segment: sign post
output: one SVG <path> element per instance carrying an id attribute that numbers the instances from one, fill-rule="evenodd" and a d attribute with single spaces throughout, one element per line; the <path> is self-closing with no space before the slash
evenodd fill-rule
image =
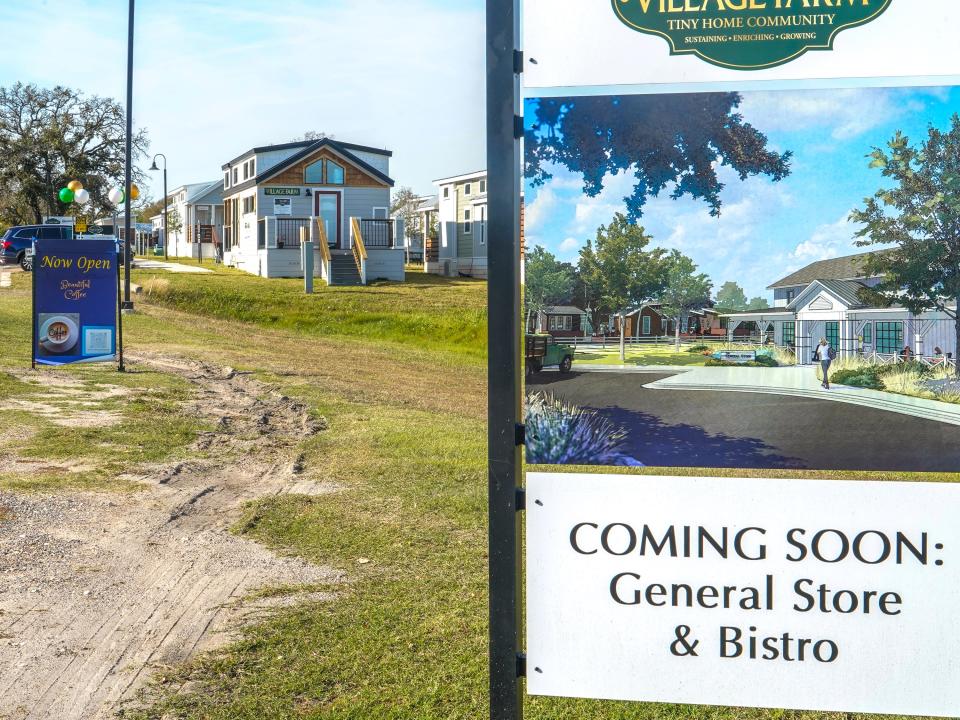
<path id="1" fill-rule="evenodd" d="M 33 326 L 32 365 L 62 365 L 83 362 L 111 362 L 117 360 L 120 344 L 118 312 L 119 272 L 117 245 L 114 240 L 74 240 L 42 239 L 37 241 L 33 269 Z"/>
<path id="2" fill-rule="evenodd" d="M 487 134 L 489 233 L 488 262 L 488 366 L 489 624 L 490 720 L 521 720 L 522 708 L 521 604 L 519 599 L 521 582 L 520 529 L 520 446 L 523 438 L 520 424 L 520 263 L 519 240 L 520 196 L 519 69 L 519 10 L 516 0 L 487 0 L 486 66 L 487 70 Z"/>

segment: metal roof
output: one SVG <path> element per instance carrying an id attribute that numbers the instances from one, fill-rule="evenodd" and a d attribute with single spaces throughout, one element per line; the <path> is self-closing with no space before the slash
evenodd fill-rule
<path id="1" fill-rule="evenodd" d="M 852 280 L 824 280 L 820 279 L 813 282 L 786 307 L 792 310 L 806 305 L 812 298 L 818 294 L 820 288 L 824 289 L 846 305 L 850 309 L 863 308 L 867 306 L 860 298 L 860 294 L 867 286 L 861 282 Z"/>
<path id="2" fill-rule="evenodd" d="M 560 305 L 556 306 L 549 306 L 545 307 L 543 312 L 548 315 L 573 314 L 584 314 L 585 311 L 576 306 L 568 305 Z"/>

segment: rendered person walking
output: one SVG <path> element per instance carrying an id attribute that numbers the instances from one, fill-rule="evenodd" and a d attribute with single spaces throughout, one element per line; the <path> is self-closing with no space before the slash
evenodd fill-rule
<path id="1" fill-rule="evenodd" d="M 829 369 L 833 359 L 836 357 L 836 350 L 830 346 L 826 338 L 823 337 L 814 352 L 814 359 L 820 363 L 823 377 L 822 387 L 829 390 L 830 389 L 829 378 Z"/>

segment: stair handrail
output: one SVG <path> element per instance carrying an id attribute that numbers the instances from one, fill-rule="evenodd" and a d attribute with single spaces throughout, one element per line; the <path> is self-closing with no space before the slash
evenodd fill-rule
<path id="1" fill-rule="evenodd" d="M 328 237 L 322 219 L 318 218 L 316 220 L 318 228 L 318 242 L 320 255 L 323 262 L 328 266 L 331 262 L 331 254 L 330 254 Z"/>
<path id="2" fill-rule="evenodd" d="M 354 217 L 351 222 L 353 233 L 353 254 L 357 269 L 361 279 L 361 284 L 366 284 L 365 271 L 365 265 L 368 255 L 362 238 L 362 234 L 359 219 Z"/>

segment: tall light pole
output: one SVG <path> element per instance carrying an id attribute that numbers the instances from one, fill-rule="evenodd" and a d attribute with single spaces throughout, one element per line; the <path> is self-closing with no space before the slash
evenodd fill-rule
<path id="1" fill-rule="evenodd" d="M 124 261 L 124 293 L 121 309 L 130 313 L 133 309 L 133 303 L 130 296 L 131 290 L 130 274 L 131 270 L 130 243 L 132 228 L 131 194 L 132 180 L 132 132 L 133 74 L 134 22 L 135 0 L 129 0 L 128 23 L 126 107 L 125 171 L 124 194 L 124 205 L 125 223 L 123 243 Z"/>
<path id="2" fill-rule="evenodd" d="M 150 167 L 149 171 L 159 171 L 156 162 L 157 157 L 162 157 L 164 161 L 163 170 L 163 193 L 164 197 L 163 216 L 163 243 L 165 260 L 168 260 L 168 232 L 167 225 L 168 219 L 167 215 L 168 211 L 167 178 L 167 157 L 162 153 L 157 153 L 153 158 L 152 166 Z"/>

